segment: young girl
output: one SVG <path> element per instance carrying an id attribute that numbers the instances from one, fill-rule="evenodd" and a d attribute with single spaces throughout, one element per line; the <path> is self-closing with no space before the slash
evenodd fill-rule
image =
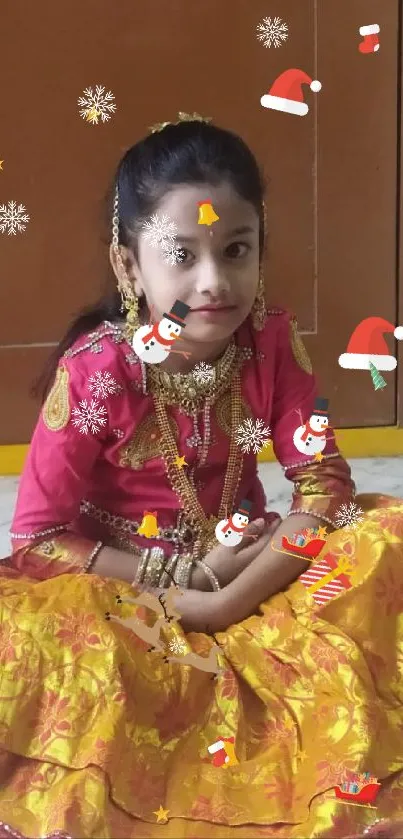
<path id="1" fill-rule="evenodd" d="M 75 321 L 56 351 L 44 380 L 43 405 L 20 483 L 11 536 L 13 554 L 0 565 L 1 642 L 0 815 L 6 835 L 41 837 L 63 830 L 74 839 L 148 837 L 232 839 L 263 836 L 289 837 L 346 836 L 398 811 L 403 795 L 403 646 L 402 502 L 394 498 L 355 495 L 349 470 L 329 429 L 323 452 L 301 454 L 292 442 L 295 430 L 318 410 L 315 380 L 294 319 L 283 310 L 266 308 L 261 267 L 264 247 L 263 181 L 252 153 L 240 138 L 197 117 L 182 115 L 178 123 L 159 126 L 124 154 L 115 179 L 110 257 L 118 287 Z M 282 548 L 283 538 L 316 529 L 327 542 L 322 556 L 347 563 L 350 585 L 320 607 L 298 578 L 311 564 Z M 295 488 L 286 520 L 266 511 L 253 448 L 238 443 L 238 428 L 249 419 L 270 429 L 275 454 Z M 378 810 L 348 805 L 336 798 L 333 788 L 366 771 L 379 779 Z M 336 510 L 354 500 L 366 513 L 357 529 L 335 529 Z M 165 619 L 168 611 L 148 608 L 174 579 L 178 587 L 170 603 L 181 621 Z M 241 541 L 229 546 L 216 538 L 216 524 L 225 519 Z M 145 345 L 162 337 L 163 361 L 149 364 Z M 154 325 L 166 318 L 169 339 Z M 225 762 L 225 743 L 232 743 L 232 760 Z M 120 603 L 130 596 L 143 604 Z"/>

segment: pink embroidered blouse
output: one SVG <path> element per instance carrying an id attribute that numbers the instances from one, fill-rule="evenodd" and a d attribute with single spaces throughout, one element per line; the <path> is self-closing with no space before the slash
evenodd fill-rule
<path id="1" fill-rule="evenodd" d="M 177 533 L 181 502 L 170 485 L 158 447 L 158 433 L 152 396 L 144 393 L 141 365 L 118 325 L 105 321 L 96 330 L 81 337 L 60 360 L 59 367 L 68 371 L 68 402 L 63 426 L 55 431 L 46 420 L 45 406 L 38 419 L 21 479 L 11 533 L 12 551 L 11 564 L 22 573 L 41 578 L 82 570 L 97 541 L 122 548 L 149 547 L 151 540 L 136 533 L 146 511 L 156 512 L 160 538 L 152 539 L 152 546 L 162 547 L 167 556 L 174 551 L 188 553 L 192 546 L 191 533 Z M 330 428 L 322 462 L 299 453 L 293 442 L 294 430 L 311 417 L 317 393 L 314 376 L 310 374 L 294 332 L 290 315 L 282 310 L 270 310 L 263 331 L 255 332 L 248 317 L 235 334 L 236 344 L 244 349 L 244 361 L 241 369 L 242 397 L 254 420 L 260 419 L 270 428 L 275 455 L 294 486 L 290 513 L 306 512 L 333 523 L 336 510 L 355 496 L 348 466 L 338 451 L 333 433 Z M 179 453 L 185 456 L 189 469 L 193 469 L 200 502 L 207 515 L 218 515 L 229 449 L 228 430 L 220 420 L 214 404 L 211 414 L 212 441 L 205 464 L 200 466 L 197 461 L 192 418 L 178 408 L 170 406 L 166 409 L 177 427 Z M 266 499 L 257 472 L 256 453 L 244 453 L 242 474 L 235 503 L 246 497 L 253 502 L 252 519 L 264 515 Z"/>

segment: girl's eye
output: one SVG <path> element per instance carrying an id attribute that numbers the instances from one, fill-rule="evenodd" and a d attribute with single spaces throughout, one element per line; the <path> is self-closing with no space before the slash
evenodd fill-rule
<path id="1" fill-rule="evenodd" d="M 191 252 L 187 249 L 183 247 L 178 247 L 176 250 L 176 259 L 177 263 L 182 264 L 190 260 L 187 258 L 192 256 Z"/>
<path id="2" fill-rule="evenodd" d="M 251 246 L 249 244 L 241 242 L 233 242 L 226 248 L 225 255 L 232 259 L 237 259 L 245 255 L 251 250 Z"/>

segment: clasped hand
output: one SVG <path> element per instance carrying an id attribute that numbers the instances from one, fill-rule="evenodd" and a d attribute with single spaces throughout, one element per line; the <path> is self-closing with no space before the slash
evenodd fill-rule
<path id="1" fill-rule="evenodd" d="M 242 540 L 238 545 L 231 547 L 219 543 L 205 556 L 203 560 L 215 574 L 222 589 L 226 586 L 242 572 L 264 549 L 270 542 L 275 531 L 281 522 L 281 518 L 277 517 L 269 526 L 262 517 L 249 523 L 245 529 Z M 192 574 L 191 583 L 191 588 L 201 591 L 211 591 L 211 585 L 202 568 L 196 567 Z"/>

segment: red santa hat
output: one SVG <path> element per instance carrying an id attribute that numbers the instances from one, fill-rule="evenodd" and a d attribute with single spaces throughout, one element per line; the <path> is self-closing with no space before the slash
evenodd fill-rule
<path id="1" fill-rule="evenodd" d="M 380 317 L 370 317 L 363 320 L 355 329 L 348 344 L 347 351 L 339 357 L 339 365 L 346 369 L 357 369 L 368 370 L 370 361 L 378 370 L 391 371 L 397 367 L 397 359 L 391 355 L 384 337 L 384 333 L 392 333 L 397 340 L 403 340 L 403 326 L 397 326 Z"/>
<path id="2" fill-rule="evenodd" d="M 268 94 L 263 95 L 260 100 L 263 107 L 281 111 L 292 114 L 302 116 L 307 114 L 309 109 L 303 99 L 302 84 L 308 84 L 313 92 L 319 92 L 322 86 L 320 82 L 316 80 L 312 80 L 308 74 L 298 69 L 289 69 L 282 73 L 275 81 L 270 89 Z"/>

